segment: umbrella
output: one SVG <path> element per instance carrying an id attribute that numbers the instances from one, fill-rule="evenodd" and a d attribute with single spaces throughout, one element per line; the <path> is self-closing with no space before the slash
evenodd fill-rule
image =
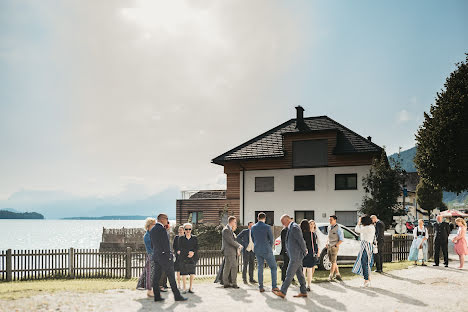
<path id="1" fill-rule="evenodd" d="M 455 210 L 448 210 L 440 213 L 441 216 L 444 217 L 468 217 L 468 214 Z"/>

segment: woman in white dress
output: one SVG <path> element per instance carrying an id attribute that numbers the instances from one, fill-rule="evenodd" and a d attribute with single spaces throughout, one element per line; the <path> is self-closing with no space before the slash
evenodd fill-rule
<path id="1" fill-rule="evenodd" d="M 368 216 L 364 216 L 359 219 L 358 223 L 355 228 L 355 232 L 360 233 L 361 247 L 355 263 L 352 270 L 353 273 L 363 276 L 364 280 L 364 287 L 370 287 L 370 276 L 371 268 L 373 265 L 373 245 L 375 238 L 375 227 L 372 222 L 371 218 Z"/>
<path id="2" fill-rule="evenodd" d="M 413 241 L 411 246 L 409 255 L 408 260 L 410 261 L 414 261 L 416 266 L 419 259 L 422 261 L 422 266 L 426 266 L 425 262 L 427 262 L 428 254 L 428 245 L 427 241 L 429 237 L 427 228 L 424 225 L 424 221 L 421 219 L 418 220 L 418 225 L 413 231 Z"/>

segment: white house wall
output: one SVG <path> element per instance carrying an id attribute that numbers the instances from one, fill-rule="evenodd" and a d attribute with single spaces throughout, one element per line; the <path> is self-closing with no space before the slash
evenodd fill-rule
<path id="1" fill-rule="evenodd" d="M 364 190 L 362 186 L 362 178 L 369 173 L 370 166 L 364 166 L 330 167 L 266 170 L 245 171 L 245 189 L 243 186 L 242 170 L 240 180 L 241 183 L 240 188 L 241 196 L 240 201 L 241 207 L 241 218 L 245 223 L 255 220 L 255 211 L 274 211 L 274 221 L 275 225 L 281 225 L 280 218 L 282 214 L 288 214 L 294 217 L 294 212 L 298 210 L 314 210 L 315 214 L 315 220 L 318 222 L 328 222 L 328 217 L 338 211 L 358 211 L 361 205 L 362 199 L 364 195 Z M 335 174 L 357 174 L 357 190 L 335 190 Z M 315 191 L 294 191 L 294 175 L 315 175 Z M 268 176 L 274 176 L 274 192 L 255 192 L 255 177 L 265 177 Z M 243 210 L 243 202 L 245 205 L 245 219 L 242 214 Z"/>

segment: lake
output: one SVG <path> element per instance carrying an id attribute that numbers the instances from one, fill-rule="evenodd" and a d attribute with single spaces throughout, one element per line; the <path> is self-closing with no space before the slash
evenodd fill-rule
<path id="1" fill-rule="evenodd" d="M 0 250 L 13 249 L 19 250 L 42 249 L 88 248 L 98 248 L 101 241 L 103 227 L 108 228 L 143 228 L 145 220 L 44 220 L 21 220 L 17 219 L 13 220 L 9 220 L 2 219 L 0 222 Z M 172 225 L 176 221 L 170 221 Z"/>

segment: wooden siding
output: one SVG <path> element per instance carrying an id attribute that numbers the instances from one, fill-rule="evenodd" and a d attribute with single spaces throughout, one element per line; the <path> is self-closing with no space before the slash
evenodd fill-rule
<path id="1" fill-rule="evenodd" d="M 238 172 L 236 173 L 228 173 L 227 176 L 227 180 L 226 178 L 227 183 L 226 198 L 229 199 L 240 199 L 240 173 Z"/>
<path id="2" fill-rule="evenodd" d="M 285 153 L 285 156 L 281 158 L 256 160 L 250 160 L 226 162 L 224 166 L 224 172 L 228 175 L 239 173 L 242 169 L 249 170 L 280 169 L 288 169 L 293 168 L 292 159 L 293 150 L 292 152 L 293 141 L 316 139 L 328 139 L 328 167 L 348 166 L 371 165 L 374 158 L 379 156 L 381 156 L 375 153 L 360 153 L 337 155 L 333 153 L 336 145 L 337 134 L 335 130 L 331 130 L 329 131 L 325 131 L 310 133 L 289 133 L 284 135 L 283 140 L 283 149 Z M 230 192 L 228 182 L 227 192 Z"/>
<path id="3" fill-rule="evenodd" d="M 179 224 L 187 222 L 189 216 L 189 212 L 199 211 L 203 211 L 204 220 L 204 224 L 219 224 L 220 218 L 220 213 L 224 210 L 227 204 L 228 215 L 233 215 L 239 218 L 240 216 L 240 203 L 239 199 L 199 199 L 193 200 L 187 199 L 189 200 L 177 200 L 176 205 L 176 220 Z"/>

